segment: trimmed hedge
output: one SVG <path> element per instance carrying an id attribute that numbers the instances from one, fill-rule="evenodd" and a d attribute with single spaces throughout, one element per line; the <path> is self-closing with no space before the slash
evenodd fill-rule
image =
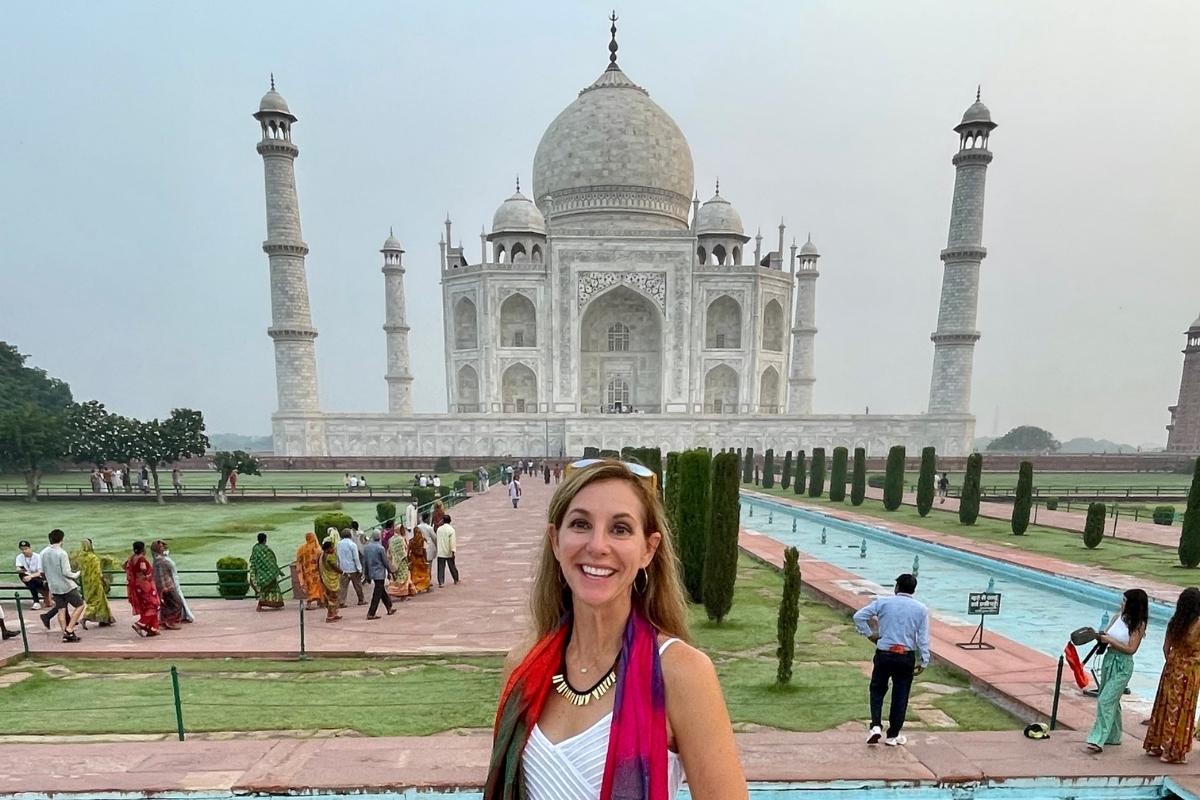
<path id="1" fill-rule="evenodd" d="M 883 489 L 885 484 L 885 475 L 873 474 L 867 478 L 866 482 L 868 487 L 876 489 Z"/>
<path id="2" fill-rule="evenodd" d="M 418 507 L 421 508 L 434 502 L 438 497 L 438 493 L 436 488 L 431 486 L 422 487 L 418 486 L 414 486 L 411 490 L 412 497 Z M 514 479 L 518 478 L 520 474 L 514 471 Z"/>
<path id="3" fill-rule="evenodd" d="M 1095 549 L 1103 540 L 1106 511 L 1105 504 L 1096 502 L 1089 504 L 1083 534 L 1084 545 L 1089 549 Z"/>
<path id="4" fill-rule="evenodd" d="M 395 519 L 397 510 L 395 502 L 387 501 L 381 501 L 376 504 L 376 518 L 377 522 L 382 523 Z"/>
<path id="5" fill-rule="evenodd" d="M 808 496 L 815 498 L 819 497 L 824 493 L 825 475 L 825 449 L 819 447 L 813 449 L 812 462 L 809 479 Z"/>
<path id="6" fill-rule="evenodd" d="M 832 460 L 829 491 L 829 500 L 836 502 L 844 502 L 846 493 L 846 478 L 848 455 L 848 449 L 844 447 L 835 447 L 832 454 Z"/>
<path id="7" fill-rule="evenodd" d="M 886 511 L 896 511 L 902 503 L 904 483 L 904 468 L 906 453 L 904 445 L 895 445 L 890 448 L 886 463 L 883 497 L 883 505 Z"/>
<path id="8" fill-rule="evenodd" d="M 765 451 L 762 478 L 762 487 L 768 489 L 774 487 L 774 452 L 773 448 L 769 448 Z"/>
<path id="9" fill-rule="evenodd" d="M 919 516 L 926 517 L 932 507 L 936 492 L 935 482 L 936 474 L 936 451 L 934 447 L 929 446 L 922 449 L 922 453 L 916 493 L 916 506 Z"/>
<path id="10" fill-rule="evenodd" d="M 1046 510 L 1053 511 L 1057 510 L 1059 502 L 1058 498 L 1048 498 L 1045 503 Z"/>
<path id="11" fill-rule="evenodd" d="M 1160 525 L 1172 525 L 1174 521 L 1175 511 L 1174 507 L 1170 505 L 1159 505 L 1154 508 L 1153 513 L 1153 523 Z"/>
<path id="12" fill-rule="evenodd" d="M 970 525 L 975 523 L 978 517 L 980 501 L 980 485 L 982 469 L 982 456 L 978 453 L 973 453 L 968 457 L 960 496 L 959 513 L 960 523 Z"/>
<path id="13" fill-rule="evenodd" d="M 351 516 L 342 512 L 326 512 L 316 516 L 313 523 L 313 530 L 319 541 L 323 541 L 326 537 L 326 532 L 329 527 L 333 527 L 339 532 L 344 529 L 350 527 L 352 520 Z"/>
<path id="14" fill-rule="evenodd" d="M 701 603 L 704 597 L 702 592 L 705 555 L 710 521 L 711 457 L 706 449 L 697 448 L 681 454 L 679 458 L 679 489 L 677 514 L 679 527 L 678 538 L 685 587 L 692 602 Z"/>
<path id="15" fill-rule="evenodd" d="M 855 448 L 851 484 L 851 502 L 853 506 L 860 506 L 864 502 L 866 483 L 866 477 L 865 448 L 859 447 Z"/>
<path id="16" fill-rule="evenodd" d="M 620 455 L 619 451 L 612 449 L 601 449 L 596 457 L 608 459 L 619 459 Z"/>
<path id="17" fill-rule="evenodd" d="M 785 454 L 782 470 L 781 480 L 780 484 L 781 488 L 785 490 L 789 488 L 791 483 L 792 469 L 792 451 L 788 450 Z"/>
<path id="18" fill-rule="evenodd" d="M 664 508 L 676 547 L 676 552 L 679 553 L 678 540 L 679 527 L 678 522 L 679 475 L 679 452 L 667 452 L 664 494 Z"/>
<path id="19" fill-rule="evenodd" d="M 781 686 L 789 683 L 791 679 L 799 612 L 798 608 L 801 584 L 801 576 L 798 564 L 798 550 L 794 547 L 784 549 L 783 590 L 777 621 L 777 684 Z"/>
<path id="20" fill-rule="evenodd" d="M 1033 481 L 1033 470 L 1032 463 L 1028 461 L 1022 461 L 1019 466 L 1019 471 L 1011 520 L 1011 528 L 1014 535 L 1023 535 L 1028 527 L 1032 505 Z"/>
<path id="21" fill-rule="evenodd" d="M 740 524 L 739 463 L 734 453 L 723 453 L 716 456 L 712 461 L 711 512 L 707 544 L 704 560 L 702 586 L 703 600 L 708 618 L 720 624 L 730 612 L 733 600 L 738 558 L 738 536 Z"/>
<path id="22" fill-rule="evenodd" d="M 807 473 L 805 451 L 799 450 L 796 460 L 795 473 L 793 479 L 793 489 L 795 495 L 803 495 L 806 489 Z"/>
<path id="23" fill-rule="evenodd" d="M 583 452 L 583 459 L 594 459 L 600 457 L 600 448 L 593 446 L 585 446 Z"/>
<path id="24" fill-rule="evenodd" d="M 748 484 L 752 482 L 754 470 L 754 449 L 751 447 L 746 447 L 742 462 L 742 483 Z"/>
<path id="25" fill-rule="evenodd" d="M 1180 564 L 1188 568 L 1195 568 L 1200 562 L 1200 457 L 1195 462 L 1192 481 L 1187 500 L 1179 543 L 1178 552 Z"/>
<path id="26" fill-rule="evenodd" d="M 216 563 L 218 587 L 218 592 L 222 598 L 231 599 L 241 599 L 246 597 L 250 590 L 248 575 L 248 563 L 246 559 L 238 557 L 229 556 L 218 559 Z"/>

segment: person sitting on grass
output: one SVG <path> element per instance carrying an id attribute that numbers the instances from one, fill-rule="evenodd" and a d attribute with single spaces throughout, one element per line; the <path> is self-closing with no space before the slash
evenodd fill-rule
<path id="1" fill-rule="evenodd" d="M 267 534 L 261 531 L 257 536 L 257 543 L 252 549 L 249 565 L 249 577 L 257 597 L 256 611 L 267 609 L 277 609 L 285 606 L 279 583 L 280 570 L 275 553 L 267 544 Z"/>

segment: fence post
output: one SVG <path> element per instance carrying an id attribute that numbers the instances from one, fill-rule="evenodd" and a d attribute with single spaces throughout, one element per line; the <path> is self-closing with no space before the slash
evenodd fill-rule
<path id="1" fill-rule="evenodd" d="M 177 667 L 172 665 L 170 669 L 177 727 L 178 741 L 185 741 L 184 726 L 181 697 Z"/>
<path id="2" fill-rule="evenodd" d="M 1064 663 L 1064 658 L 1061 654 L 1058 659 L 1055 689 L 1053 699 L 1050 723 L 1049 727 L 1051 731 L 1056 729 L 1058 711 Z"/>
<path id="3" fill-rule="evenodd" d="M 20 624 L 24 656 L 27 658 L 30 656 L 30 651 L 27 630 L 24 622 L 21 596 L 18 592 L 14 592 L 14 599 L 16 607 L 18 619 L 18 623 Z"/>
<path id="4" fill-rule="evenodd" d="M 1114 510 L 1112 536 L 1114 538 L 1116 537 L 1117 527 L 1118 522 L 1119 518 L 1119 504 L 1114 504 Z"/>
<path id="5" fill-rule="evenodd" d="M 302 599 L 299 604 L 300 622 L 300 650 L 299 659 L 303 661 L 308 659 L 306 652 L 305 619 L 306 601 Z"/>

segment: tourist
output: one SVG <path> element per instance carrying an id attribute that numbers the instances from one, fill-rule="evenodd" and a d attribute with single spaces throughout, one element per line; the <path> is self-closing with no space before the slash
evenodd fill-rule
<path id="1" fill-rule="evenodd" d="M 100 557 L 95 553 L 92 539 L 84 538 L 81 543 L 78 561 L 82 591 L 87 609 L 83 623 L 86 630 L 86 622 L 94 622 L 103 627 L 112 625 L 115 620 L 107 602 L 107 595 L 111 581 L 104 573 Z"/>
<path id="2" fill-rule="evenodd" d="M 41 615 L 43 626 L 48 630 L 50 626 L 50 620 L 58 616 L 63 632 L 63 643 L 71 643 L 81 641 L 74 630 L 86 611 L 86 605 L 76 582 L 80 576 L 78 572 L 71 569 L 69 557 L 61 545 L 66 535 L 59 529 L 53 529 L 49 535 L 50 546 L 41 552 L 42 566 L 51 595 L 54 600 L 54 606 Z"/>
<path id="3" fill-rule="evenodd" d="M 1192 587 L 1183 590 L 1177 601 L 1174 613 L 1167 626 L 1164 641 L 1165 662 L 1143 744 L 1147 753 L 1167 763 L 1184 763 L 1193 744 L 1198 696 L 1200 692 L 1200 589 Z"/>
<path id="4" fill-rule="evenodd" d="M 306 610 L 316 608 L 324 603 L 324 590 L 319 569 L 319 563 L 322 556 L 322 549 L 314 532 L 307 532 L 305 541 L 297 550 L 295 559 L 296 567 L 296 574 L 306 602 Z"/>
<path id="5" fill-rule="evenodd" d="M 123 564 L 127 580 L 127 597 L 133 612 L 138 618 L 132 625 L 133 630 L 140 636 L 157 636 L 159 632 L 159 615 L 160 601 L 154 579 L 153 568 L 145 556 L 145 543 L 140 541 L 134 541 L 132 547 L 132 556 Z"/>
<path id="6" fill-rule="evenodd" d="M 436 528 L 430 524 L 430 514 L 427 512 L 422 515 L 422 522 L 418 527 L 422 533 L 425 545 L 425 555 L 426 561 L 431 571 L 436 562 L 437 552 Z"/>
<path id="7" fill-rule="evenodd" d="M 881 720 L 883 699 L 891 682 L 891 700 L 885 744 L 889 746 L 904 745 L 907 739 L 900 732 L 905 720 L 909 696 L 914 676 L 924 671 L 930 662 L 930 637 L 928 608 L 913 598 L 917 585 L 917 577 L 906 572 L 897 577 L 893 596 L 877 598 L 852 616 L 857 630 L 876 644 L 870 687 L 871 727 L 867 744 L 877 744 L 882 737 Z"/>
<path id="8" fill-rule="evenodd" d="M 551 481 L 551 471 L 549 465 L 543 462 L 542 469 L 544 484 L 549 485 Z"/>
<path id="9" fill-rule="evenodd" d="M 419 521 L 418 508 L 414 497 L 412 498 L 404 509 L 404 525 L 407 530 L 411 532 L 417 525 Z"/>
<path id="10" fill-rule="evenodd" d="M 459 574 L 455 563 L 456 551 L 456 532 L 451 523 L 451 515 L 446 515 L 441 525 L 436 529 L 437 549 L 437 576 L 439 589 L 444 586 L 445 569 L 447 565 L 456 586 L 460 581 Z"/>
<path id="11" fill-rule="evenodd" d="M 89 477 L 92 493 L 98 493 L 101 491 L 101 487 L 102 479 L 98 468 L 94 467 L 91 472 Z"/>
<path id="12" fill-rule="evenodd" d="M 351 528 L 341 530 L 339 540 L 336 546 L 341 576 L 339 580 L 339 591 L 338 595 L 339 607 L 346 607 L 348 588 L 353 585 L 359 606 L 365 603 L 361 580 L 363 565 L 357 545 L 351 537 Z"/>
<path id="13" fill-rule="evenodd" d="M 553 470 L 553 478 L 556 485 L 560 483 L 562 472 L 562 468 L 560 463 L 555 463 Z"/>
<path id="14" fill-rule="evenodd" d="M 42 607 L 42 600 L 49 606 L 50 600 L 49 591 L 42 568 L 40 555 L 32 550 L 29 541 L 22 539 L 19 543 L 19 552 L 15 560 L 15 565 L 20 579 L 30 593 L 33 599 L 32 609 L 39 611 Z"/>
<path id="15" fill-rule="evenodd" d="M 386 609 L 388 615 L 395 613 L 395 609 L 386 591 L 385 583 L 392 573 L 388 560 L 388 554 L 380 542 L 380 535 L 379 531 L 373 531 L 364 552 L 364 570 L 366 577 L 373 583 L 373 591 L 367 617 L 368 620 L 380 619 L 376 612 L 381 601 Z"/>
<path id="16" fill-rule="evenodd" d="M 386 551 L 392 538 L 396 533 L 394 519 L 387 519 L 382 524 L 381 537 L 380 542 Z"/>
<path id="17" fill-rule="evenodd" d="M 519 501 L 522 494 L 522 489 L 519 480 L 516 476 L 513 476 L 508 488 L 508 495 L 512 503 L 514 509 L 518 508 Z"/>
<path id="18" fill-rule="evenodd" d="M 235 494 L 237 489 L 237 479 L 238 473 L 235 471 L 230 473 L 228 480 L 229 493 Z"/>
<path id="19" fill-rule="evenodd" d="M 122 469 L 118 466 L 112 473 L 113 492 L 124 487 L 124 481 Z"/>
<path id="20" fill-rule="evenodd" d="M 191 623 L 195 621 L 195 616 L 190 607 L 183 591 L 176 564 L 170 556 L 169 546 L 167 542 L 162 541 L 162 556 L 166 565 L 170 572 L 170 579 L 175 588 L 175 593 L 182 607 L 182 622 L 187 623 Z"/>
<path id="21" fill-rule="evenodd" d="M 440 475 L 435 474 L 432 479 L 432 486 L 436 489 L 442 486 Z"/>
<path id="22" fill-rule="evenodd" d="M 682 763 L 688 764 L 687 782 L 693 798 L 746 799 L 748 791 L 715 669 L 707 656 L 686 643 L 688 614 L 669 528 L 649 470 L 636 474 L 619 462 L 605 461 L 570 473 L 553 498 L 531 594 L 533 635 L 509 653 L 483 797 L 600 798 L 602 785 L 628 787 L 615 797 L 673 799 L 683 779 Z M 584 774 L 561 769 L 561 754 L 553 743 L 572 740 L 572 760 L 597 766 Z"/>
<path id="23" fill-rule="evenodd" d="M 326 623 L 337 621 L 343 617 L 338 613 L 339 605 L 338 596 L 341 576 L 339 562 L 333 539 L 328 537 L 321 545 L 321 556 L 318 563 L 320 583 L 322 590 L 322 599 L 327 610 Z"/>
<path id="24" fill-rule="evenodd" d="M 428 525 L 423 522 L 414 529 L 408 549 L 410 576 L 413 586 L 414 594 L 421 594 L 429 591 L 431 587 L 430 564 L 427 553 L 426 530 L 432 535 Z"/>
<path id="25" fill-rule="evenodd" d="M 114 473 L 112 469 L 106 466 L 102 471 L 101 474 L 103 484 L 102 491 L 108 493 L 112 493 L 114 490 Z"/>
<path id="26" fill-rule="evenodd" d="M 257 543 L 252 549 L 249 567 L 249 576 L 258 600 L 256 611 L 281 608 L 285 606 L 279 583 L 279 575 L 280 571 L 275 553 L 267 544 L 267 534 L 261 531 L 257 536 Z"/>
<path id="27" fill-rule="evenodd" d="M 428 481 L 427 477 L 423 474 L 418 474 L 418 485 L 422 488 L 426 488 L 428 485 Z"/>
<path id="28" fill-rule="evenodd" d="M 385 548 L 388 552 L 390 566 L 393 576 L 387 587 L 388 594 L 392 597 L 402 600 L 406 600 L 415 593 L 410 573 L 408 549 L 409 545 L 409 537 L 404 527 L 403 526 L 391 537 Z"/>
<path id="29" fill-rule="evenodd" d="M 949 483 L 948 474 L 944 471 L 938 481 L 938 494 L 940 498 L 940 503 L 944 504 L 946 498 L 948 494 Z"/>
<path id="30" fill-rule="evenodd" d="M 431 514 L 432 518 L 431 521 L 432 529 L 435 533 L 444 520 L 446 515 L 445 508 L 441 500 L 436 500 L 433 505 Z"/>
<path id="31" fill-rule="evenodd" d="M 368 484 L 367 479 L 365 475 L 359 475 L 358 480 L 358 484 L 360 489 L 368 489 Z"/>
<path id="32" fill-rule="evenodd" d="M 176 496 L 181 496 L 183 491 L 182 476 L 181 470 L 177 467 L 172 469 L 171 477 L 173 489 Z"/>
<path id="33" fill-rule="evenodd" d="M 161 540 L 157 540 L 150 545 L 154 559 L 153 563 L 155 583 L 160 600 L 159 617 L 161 627 L 170 630 L 178 630 L 184 619 L 183 603 L 176 590 L 176 585 L 172 571 L 165 556 L 166 544 Z"/>
<path id="34" fill-rule="evenodd" d="M 1086 739 L 1088 752 L 1100 753 L 1105 745 L 1120 744 L 1122 736 L 1121 699 L 1132 676 L 1135 655 L 1145 635 L 1149 618 L 1148 596 L 1143 589 L 1130 589 L 1125 592 L 1119 612 L 1113 617 L 1105 631 L 1097 635 L 1097 642 L 1106 645 L 1100 679 L 1100 690 L 1097 698 L 1096 719 Z"/>
<path id="35" fill-rule="evenodd" d="M 359 484 L 359 480 L 357 475 L 351 474 L 349 477 L 349 484 L 348 488 L 352 491 L 358 488 Z"/>
<path id="36" fill-rule="evenodd" d="M 143 494 L 149 494 L 149 487 L 150 473 L 147 466 L 144 464 L 139 474 L 139 488 Z"/>
<path id="37" fill-rule="evenodd" d="M 352 488 L 351 479 L 349 472 L 344 473 L 344 480 L 343 478 L 344 485 L 344 489 L 348 491 Z"/>
<path id="38" fill-rule="evenodd" d="M 13 631 L 8 629 L 5 622 L 3 607 L 0 605 L 0 641 L 7 640 L 19 635 L 20 631 Z"/>

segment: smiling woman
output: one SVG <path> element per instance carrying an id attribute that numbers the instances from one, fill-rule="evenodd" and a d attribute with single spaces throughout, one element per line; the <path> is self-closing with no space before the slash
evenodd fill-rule
<path id="1" fill-rule="evenodd" d="M 598 460 L 571 471 L 552 499 L 541 558 L 530 601 L 534 628 L 527 642 L 511 651 L 494 729 L 493 748 L 484 796 L 488 800 L 609 800 L 620 786 L 624 797 L 660 800 L 674 799 L 686 771 L 691 796 L 697 800 L 745 798 L 748 790 L 737 756 L 730 721 L 713 666 L 707 656 L 687 643 L 687 612 L 671 537 L 652 476 L 642 477 L 621 461 Z"/>

